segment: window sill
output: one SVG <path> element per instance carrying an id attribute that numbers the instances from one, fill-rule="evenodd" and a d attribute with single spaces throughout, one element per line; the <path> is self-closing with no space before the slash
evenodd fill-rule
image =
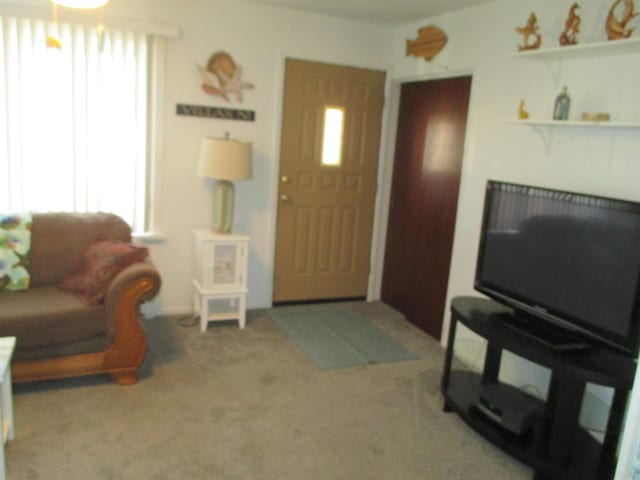
<path id="1" fill-rule="evenodd" d="M 135 241 L 144 244 L 155 244 L 164 243 L 166 240 L 166 236 L 163 232 L 154 232 L 133 233 L 132 236 Z"/>

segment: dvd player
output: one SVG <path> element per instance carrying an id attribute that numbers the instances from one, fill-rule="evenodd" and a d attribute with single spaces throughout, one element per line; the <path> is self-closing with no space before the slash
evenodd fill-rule
<path id="1" fill-rule="evenodd" d="M 505 388 L 500 388 L 499 384 L 481 384 L 479 387 L 478 397 L 476 403 L 477 409 L 486 417 L 514 434 L 521 435 L 525 433 L 531 428 L 535 413 L 534 409 L 526 400 Z"/>

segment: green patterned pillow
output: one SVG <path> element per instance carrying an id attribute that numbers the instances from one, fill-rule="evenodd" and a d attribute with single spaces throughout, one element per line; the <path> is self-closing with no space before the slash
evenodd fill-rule
<path id="1" fill-rule="evenodd" d="M 29 256 L 31 244 L 31 233 L 32 217 L 30 213 L 24 213 L 22 214 L 0 214 L 0 290 L 11 290 L 11 291 L 28 289 L 29 285 L 30 277 L 27 267 L 29 266 Z"/>

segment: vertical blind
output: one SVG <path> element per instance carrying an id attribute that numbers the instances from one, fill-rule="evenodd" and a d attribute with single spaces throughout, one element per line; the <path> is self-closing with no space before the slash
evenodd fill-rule
<path id="1" fill-rule="evenodd" d="M 0 18 L 0 139 L 0 212 L 36 211 L 103 211 L 115 213 L 127 221 L 136 232 L 145 229 L 147 169 L 147 38 L 144 34 L 122 31 L 106 30 L 101 37 L 96 28 L 82 25 L 57 24 L 36 20 L 9 18 Z M 61 40 L 61 49 L 46 47 L 47 34 Z"/>

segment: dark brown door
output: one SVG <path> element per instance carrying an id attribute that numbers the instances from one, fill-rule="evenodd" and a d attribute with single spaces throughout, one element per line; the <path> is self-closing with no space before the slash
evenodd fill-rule
<path id="1" fill-rule="evenodd" d="M 403 313 L 407 319 L 435 338 L 440 339 L 446 298 L 462 163 L 471 76 L 404 84 L 401 89 L 401 94 L 391 197 L 382 286 L 382 300 Z"/>

